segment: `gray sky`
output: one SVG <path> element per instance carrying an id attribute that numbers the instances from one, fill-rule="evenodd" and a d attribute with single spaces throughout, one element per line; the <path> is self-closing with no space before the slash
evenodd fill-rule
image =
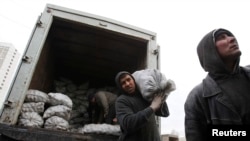
<path id="1" fill-rule="evenodd" d="M 184 135 L 184 103 L 189 91 L 203 79 L 206 74 L 200 66 L 196 52 L 196 47 L 201 38 L 208 32 L 216 28 L 225 28 L 231 31 L 236 37 L 239 43 L 240 48 L 242 52 L 241 61 L 241 65 L 247 65 L 250 56 L 248 34 L 250 31 L 250 20 L 248 20 L 250 12 L 249 4 L 247 4 L 247 0 L 195 0 L 104 0 L 21 0 L 0 0 L 0 42 L 5 42 L 12 43 L 18 49 L 20 53 L 23 53 L 32 31 L 38 17 L 43 11 L 47 3 L 53 4 L 93 14 L 105 17 L 146 29 L 157 33 L 157 41 L 161 48 L 161 70 L 166 77 L 175 81 L 177 89 L 171 93 L 167 100 L 170 112 L 170 116 L 166 118 L 162 118 L 161 130 L 163 134 L 170 133 L 174 130 L 182 136 Z"/>

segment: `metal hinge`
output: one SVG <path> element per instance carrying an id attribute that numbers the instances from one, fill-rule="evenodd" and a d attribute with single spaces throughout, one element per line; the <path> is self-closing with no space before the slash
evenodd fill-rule
<path id="1" fill-rule="evenodd" d="M 23 56 L 22 61 L 26 62 L 27 63 L 31 63 L 31 57 L 25 56 Z"/>
<path id="2" fill-rule="evenodd" d="M 99 22 L 99 25 L 105 27 L 109 26 L 106 24 L 107 23 Z"/>
<path id="3" fill-rule="evenodd" d="M 13 107 L 13 103 L 15 102 L 9 100 L 7 101 L 5 101 L 4 105 L 7 107 Z"/>
<path id="4" fill-rule="evenodd" d="M 37 22 L 37 26 L 41 27 L 42 26 L 42 22 L 40 20 Z"/>
<path id="5" fill-rule="evenodd" d="M 154 49 L 152 52 L 152 54 L 157 55 L 159 54 L 159 49 Z"/>
<path id="6" fill-rule="evenodd" d="M 37 20 L 37 21 L 36 25 L 40 27 L 42 27 L 42 23 L 43 24 L 41 20 L 41 15 L 40 15 Z"/>
<path id="7" fill-rule="evenodd" d="M 154 36 L 152 36 L 151 39 L 154 40 L 157 38 Z"/>

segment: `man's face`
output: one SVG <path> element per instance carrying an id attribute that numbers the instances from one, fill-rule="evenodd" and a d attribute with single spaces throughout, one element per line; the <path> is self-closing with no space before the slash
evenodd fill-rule
<path id="1" fill-rule="evenodd" d="M 219 54 L 223 61 L 233 61 L 238 58 L 241 54 L 241 51 L 239 49 L 238 44 L 235 38 L 235 37 L 227 35 L 228 34 L 222 34 L 218 36 L 215 43 L 217 48 L 217 50 Z"/>
<path id="2" fill-rule="evenodd" d="M 130 75 L 126 74 L 120 78 L 120 83 L 122 88 L 125 92 L 129 94 L 133 94 L 135 91 L 135 84 L 134 80 Z"/>

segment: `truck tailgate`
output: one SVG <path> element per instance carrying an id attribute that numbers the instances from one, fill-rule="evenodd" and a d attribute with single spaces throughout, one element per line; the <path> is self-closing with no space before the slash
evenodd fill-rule
<path id="1" fill-rule="evenodd" d="M 29 128 L 12 125 L 10 125 L 0 124 L 0 134 L 1 132 L 2 136 L 6 136 L 10 138 L 5 140 L 7 141 L 11 140 L 26 141 L 71 141 L 104 141 L 102 140 L 109 141 L 117 141 L 118 137 L 118 136 L 111 135 L 97 134 L 85 134 L 69 132 L 54 130 L 50 130 L 42 128 Z"/>

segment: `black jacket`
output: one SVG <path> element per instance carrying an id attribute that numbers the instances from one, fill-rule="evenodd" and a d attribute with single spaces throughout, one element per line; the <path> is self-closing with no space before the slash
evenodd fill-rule
<path id="1" fill-rule="evenodd" d="M 116 113 L 120 126 L 121 126 L 122 134 L 120 138 L 121 141 L 160 141 L 160 137 L 157 124 L 156 125 L 155 115 L 152 109 L 150 108 L 148 103 L 140 96 L 139 95 L 135 96 L 122 95 L 117 99 L 116 104 Z"/>
<path id="2" fill-rule="evenodd" d="M 137 93 L 132 95 L 125 94 L 125 93 L 119 96 L 116 101 L 116 115 L 122 131 L 122 135 L 120 136 L 119 141 L 160 141 L 160 138 L 159 129 L 156 123 L 155 115 L 152 109 L 152 108 L 149 107 L 150 103 L 143 99 L 142 95 L 137 91 Z M 119 79 L 119 75 L 118 73 L 118 78 L 116 78 L 116 82 L 119 88 L 121 88 L 117 79 Z M 128 73 L 131 77 L 132 77 L 132 75 Z"/>

